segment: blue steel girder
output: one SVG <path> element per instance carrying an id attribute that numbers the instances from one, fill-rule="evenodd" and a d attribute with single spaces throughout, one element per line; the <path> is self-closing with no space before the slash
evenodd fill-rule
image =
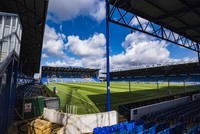
<path id="1" fill-rule="evenodd" d="M 132 8 L 132 5 L 129 10 L 126 11 L 118 7 L 109 4 L 110 8 L 109 9 L 108 18 L 109 22 L 129 28 L 129 29 L 138 31 L 161 39 L 178 45 L 185 48 L 198 52 L 200 52 L 198 47 L 196 47 L 200 45 L 199 44 L 192 40 L 177 33 L 175 33 L 175 32 L 157 24 L 148 20 L 142 18 L 138 16 L 133 13 L 129 12 Z"/>

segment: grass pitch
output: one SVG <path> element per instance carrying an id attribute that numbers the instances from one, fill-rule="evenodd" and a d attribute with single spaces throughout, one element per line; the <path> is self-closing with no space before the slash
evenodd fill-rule
<path id="1" fill-rule="evenodd" d="M 78 114 L 82 114 L 95 113 L 103 111 L 105 111 L 106 105 L 107 94 L 106 89 L 106 85 L 105 81 L 100 83 L 52 83 L 45 85 L 52 91 L 55 86 L 57 90 L 57 94 L 60 98 L 61 102 L 61 108 L 65 113 L 66 109 L 66 105 L 76 105 L 78 108 Z M 168 96 L 168 89 L 169 89 L 167 84 L 159 84 L 159 89 L 157 89 L 157 84 L 151 84 L 131 83 L 131 87 L 129 92 L 129 83 L 127 82 L 112 82 L 111 85 L 111 109 L 114 110 L 118 110 L 118 105 L 122 104 L 141 101 L 155 98 L 159 98 L 164 96 Z M 200 89 L 200 86 L 194 85 L 186 85 L 186 89 L 185 90 L 183 84 L 170 84 L 170 88 L 172 95 L 177 94 L 185 92 L 189 92 L 194 91 Z"/>

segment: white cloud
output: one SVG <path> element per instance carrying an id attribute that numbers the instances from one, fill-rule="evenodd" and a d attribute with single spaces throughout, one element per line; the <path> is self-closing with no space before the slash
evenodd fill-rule
<path id="1" fill-rule="evenodd" d="M 139 23 L 140 22 L 142 24 L 147 24 L 148 22 L 149 21 L 143 18 L 138 16 L 136 19 L 136 17 L 134 17 L 131 21 L 131 25 L 139 25 Z M 137 20 L 137 18 L 139 19 Z M 139 20 L 139 21 L 138 23 L 138 20 Z"/>
<path id="2" fill-rule="evenodd" d="M 59 60 L 50 62 L 46 62 L 46 65 L 49 66 L 51 66 L 64 67 L 69 66 L 75 66 L 82 67 L 83 65 L 82 66 L 82 61 L 78 59 L 76 59 L 72 57 L 67 57 L 67 55 L 64 59 L 63 57 L 62 60 Z"/>
<path id="3" fill-rule="evenodd" d="M 122 41 L 122 46 L 125 50 L 119 54 L 111 56 L 110 55 L 111 67 L 112 69 L 119 68 L 128 68 L 131 66 L 139 65 L 144 64 L 156 64 L 165 62 L 171 59 L 169 58 L 170 52 L 166 49 L 167 45 L 165 41 L 160 41 L 155 38 L 136 32 L 126 36 L 126 37 L 123 43 Z M 79 36 L 68 36 L 68 41 L 66 44 L 66 49 L 70 51 L 73 55 L 79 56 L 80 59 L 76 59 L 71 57 L 68 57 L 62 60 L 63 61 L 59 60 L 55 62 L 46 62 L 46 65 L 57 66 L 78 66 L 103 69 L 105 66 L 106 61 L 103 57 L 103 56 L 105 52 L 105 45 L 106 41 L 104 36 L 101 32 L 100 34 L 95 34 L 87 39 L 83 40 L 80 39 Z"/>
<path id="4" fill-rule="evenodd" d="M 49 57 L 45 54 L 42 54 L 42 58 L 47 58 Z"/>
<path id="5" fill-rule="evenodd" d="M 68 58 L 61 61 L 60 60 L 53 62 L 55 61 L 51 62 L 46 62 L 46 65 L 49 66 L 63 67 L 72 66 L 82 67 L 91 68 L 95 68 L 93 69 L 99 68 L 101 69 L 103 64 L 102 64 L 104 60 L 102 59 L 104 58 L 89 58 L 77 59 L 70 57 L 72 58 Z"/>
<path id="6" fill-rule="evenodd" d="M 51 56 L 56 56 L 60 58 L 60 60 L 50 62 L 46 62 L 46 65 L 51 66 L 76 66 L 94 68 L 102 68 L 103 57 L 105 52 L 105 42 L 106 44 L 105 36 L 101 33 L 96 33 L 92 36 L 87 39 L 83 40 L 82 40 L 77 36 L 72 35 L 67 38 L 68 39 L 66 44 L 64 45 L 64 40 L 66 39 L 65 35 L 64 35 L 60 33 L 55 33 L 55 29 L 47 27 L 47 33 L 49 33 L 50 34 L 46 34 L 44 43 L 43 48 L 45 52 L 42 56 L 44 58 Z M 79 59 L 76 58 L 72 56 L 72 57 L 67 56 L 67 54 L 65 54 L 63 50 L 64 46 L 68 52 L 68 54 L 72 53 L 71 54 L 79 57 Z"/>
<path id="7" fill-rule="evenodd" d="M 85 58 L 81 59 L 82 64 L 85 68 L 86 67 L 97 69 L 103 69 L 105 62 L 105 61 L 102 57 L 100 58 Z"/>
<path id="8" fill-rule="evenodd" d="M 183 59 L 178 59 L 170 58 L 170 52 L 166 49 L 167 45 L 165 41 L 160 41 L 153 37 L 137 32 L 131 34 L 129 34 L 124 38 L 126 39 L 122 42 L 122 46 L 125 50 L 119 54 L 114 55 L 110 57 L 110 61 L 111 69 L 128 69 L 134 66 L 147 64 L 150 65 L 155 64 L 170 63 L 172 64 L 182 62 L 189 62 L 190 58 L 187 57 Z M 76 66 L 80 67 L 100 69 L 104 71 L 105 71 L 105 69 L 106 59 L 102 57 L 105 51 L 105 39 L 104 35 L 100 33 L 101 34 L 95 34 L 87 39 L 83 40 L 82 40 L 77 36 L 68 36 L 68 41 L 66 44 L 67 49 L 74 55 L 79 56 L 79 60 L 74 57 L 70 57 L 66 56 L 65 58 L 61 58 L 60 60 L 50 62 L 46 62 L 46 65 L 51 66 Z M 43 56 L 45 55 L 44 53 Z"/>
<path id="9" fill-rule="evenodd" d="M 91 37 L 87 39 L 83 40 L 80 39 L 79 36 L 68 36 L 68 42 L 66 44 L 66 49 L 68 50 L 75 55 L 76 55 L 82 58 L 85 57 L 102 57 L 105 52 L 105 45 L 106 41 L 105 37 L 102 33 L 98 34 L 96 33 Z"/>
<path id="10" fill-rule="evenodd" d="M 169 65 L 171 62 L 171 64 L 178 63 L 176 64 L 181 63 L 185 63 L 194 62 L 198 62 L 198 59 L 197 58 L 193 58 L 185 57 L 182 59 L 178 59 L 170 58 L 168 61 Z"/>
<path id="11" fill-rule="evenodd" d="M 45 31 L 43 45 L 43 49 L 46 53 L 46 56 L 50 56 L 63 57 L 65 55 L 63 49 L 64 51 L 64 41 L 66 38 L 66 36 L 64 34 L 60 33 L 56 33 L 56 30 L 54 28 L 50 28 L 47 24 L 45 27 Z"/>
<path id="12" fill-rule="evenodd" d="M 136 32 L 126 36 L 125 40 L 122 44 L 122 46 L 125 50 L 125 51 L 119 54 L 115 55 L 111 57 L 111 62 L 112 68 L 116 67 L 117 68 L 124 68 L 136 65 L 143 64 L 154 64 L 166 62 L 169 58 L 170 53 L 167 49 L 166 47 L 167 45 L 165 41 L 160 41 L 156 40 L 153 38 L 141 33 Z"/>
<path id="13" fill-rule="evenodd" d="M 137 18 L 135 17 L 131 21 L 130 25 L 134 25 L 134 26 L 140 26 L 141 23 L 142 28 L 145 29 L 145 31 L 148 31 L 149 32 L 153 30 L 151 27 L 148 23 L 149 21 L 143 18 L 140 17 L 138 16 Z M 140 29 L 142 29 L 139 27 Z M 147 24 L 148 24 L 148 27 Z M 140 21 L 138 22 L 138 21 Z M 140 23 L 139 22 L 140 22 Z"/>
<path id="14" fill-rule="evenodd" d="M 61 61 L 59 60 L 55 62 L 46 62 L 47 67 L 48 66 L 59 67 L 65 67 L 69 65 L 64 61 Z"/>
<path id="15" fill-rule="evenodd" d="M 97 21 L 100 22 L 105 18 L 105 4 L 104 0 L 51 0 L 49 3 L 49 10 L 48 19 L 49 19 L 55 22 L 61 22 L 67 20 L 71 20 L 77 17 L 82 16 L 88 16 Z"/>

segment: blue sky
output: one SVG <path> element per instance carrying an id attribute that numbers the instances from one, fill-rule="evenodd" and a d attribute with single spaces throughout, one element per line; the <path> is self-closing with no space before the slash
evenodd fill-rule
<path id="1" fill-rule="evenodd" d="M 105 66 L 105 57 L 104 59 L 106 41 L 105 38 L 105 2 L 102 0 L 53 0 L 49 2 L 49 6 L 44 37 L 42 56 L 41 65 L 56 66 L 78 66 L 90 68 L 96 68 L 103 69 Z M 197 56 L 197 54 L 190 50 L 185 49 L 178 46 L 165 41 L 162 41 L 153 37 L 134 31 L 131 34 L 129 29 L 110 23 L 110 50 L 111 68 L 128 68 L 132 66 L 143 64 L 157 64 L 165 62 L 176 62 L 182 60 L 187 61 L 191 59 L 195 59 Z M 145 19 L 143 22 L 145 23 Z M 133 24 L 134 26 L 134 19 Z"/>

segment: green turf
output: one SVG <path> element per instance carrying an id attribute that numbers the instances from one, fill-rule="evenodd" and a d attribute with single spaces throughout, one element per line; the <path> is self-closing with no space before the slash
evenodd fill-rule
<path id="1" fill-rule="evenodd" d="M 100 83 L 52 83 L 45 85 L 52 91 L 54 86 L 55 87 L 57 88 L 57 94 L 60 98 L 61 102 L 61 108 L 64 112 L 66 108 L 66 104 L 69 105 L 76 105 L 78 108 L 78 114 L 83 114 L 100 112 L 105 110 L 107 96 L 106 95 L 106 84 L 107 83 L 104 82 Z M 159 84 L 159 89 L 157 89 L 157 84 L 147 84 L 135 83 L 131 83 L 131 92 L 129 92 L 129 86 L 128 82 L 114 82 L 112 83 L 111 84 L 111 108 L 117 110 L 118 110 L 118 106 L 125 103 L 136 102 L 150 99 L 157 98 L 170 95 L 167 93 L 168 89 L 169 89 L 167 84 Z M 170 89 L 173 95 L 185 92 L 189 92 L 200 89 L 199 86 L 189 85 L 186 86 L 186 90 L 184 89 L 183 84 L 170 84 Z"/>

